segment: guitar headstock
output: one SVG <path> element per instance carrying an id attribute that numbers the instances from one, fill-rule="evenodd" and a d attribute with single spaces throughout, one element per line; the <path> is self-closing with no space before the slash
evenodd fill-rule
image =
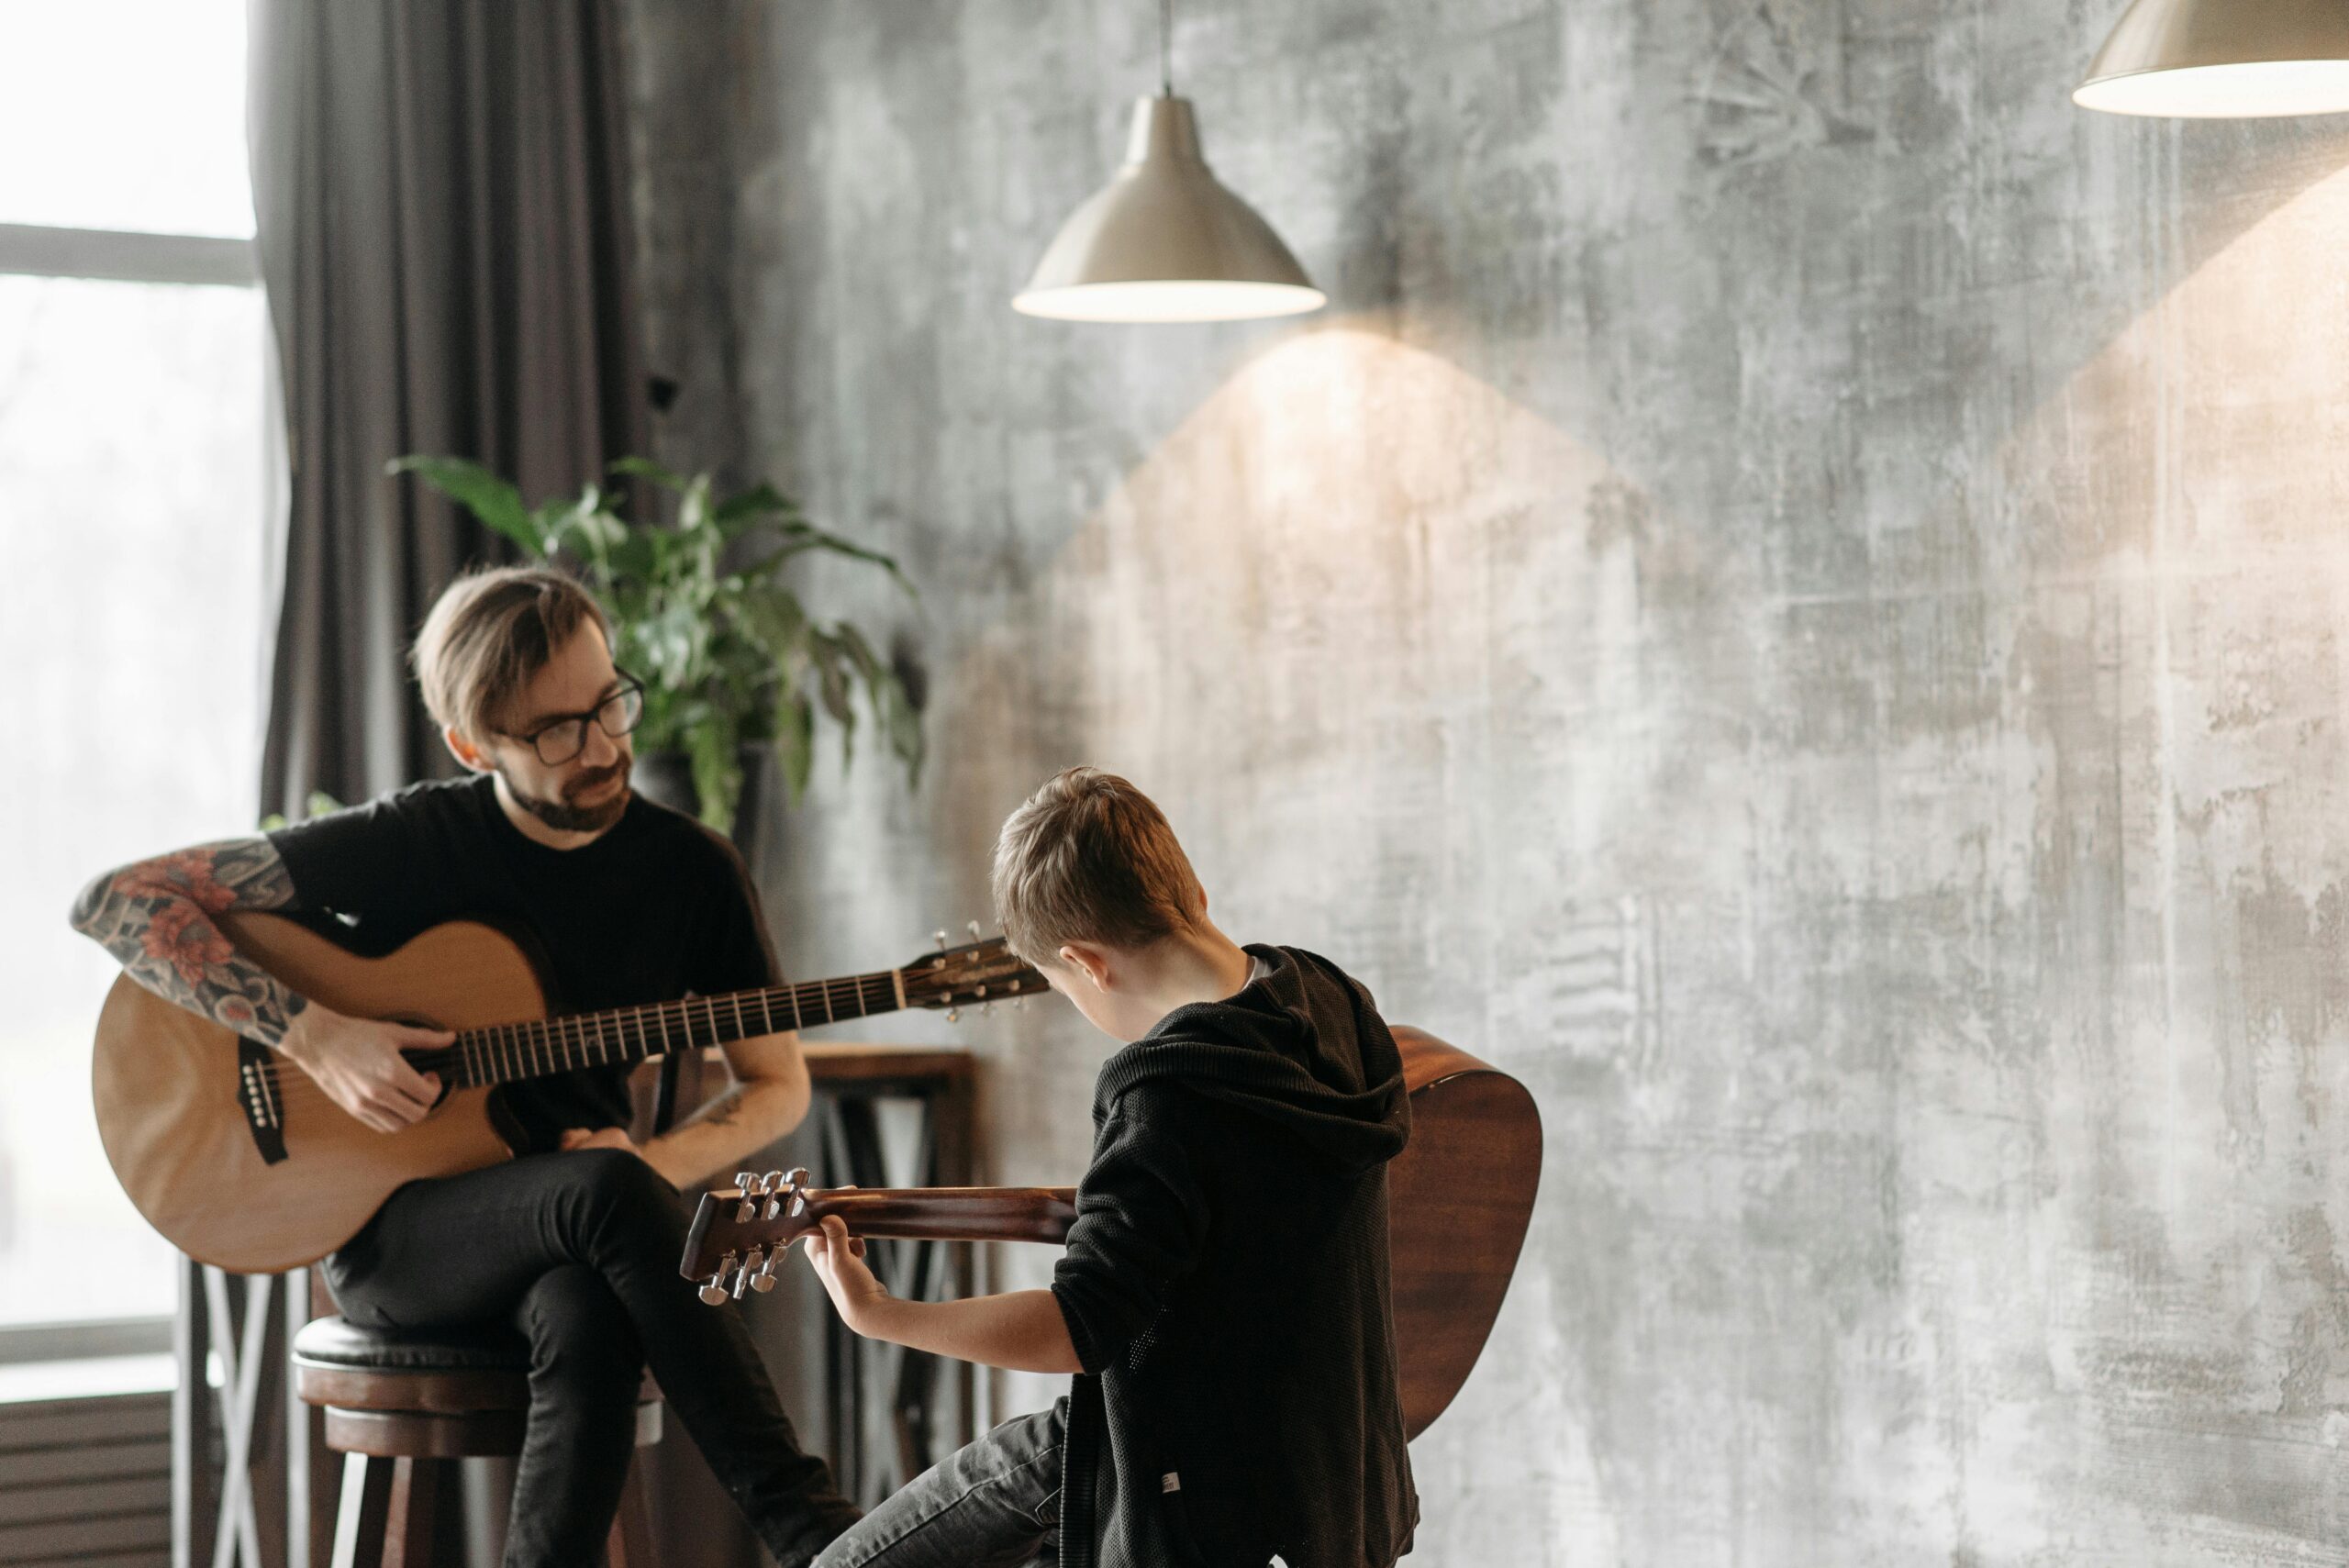
<path id="1" fill-rule="evenodd" d="M 731 1296 L 740 1300 L 747 1288 L 765 1293 L 775 1287 L 774 1273 L 791 1244 L 820 1223 L 820 1217 L 809 1211 L 807 1200 L 809 1180 L 806 1168 L 796 1168 L 788 1172 L 739 1173 L 733 1188 L 705 1193 L 691 1226 L 680 1273 L 699 1283 L 700 1299 L 714 1306 Z"/>
<path id="2" fill-rule="evenodd" d="M 787 1172 L 740 1173 L 733 1186 L 704 1193 L 690 1227 L 679 1273 L 696 1283 L 702 1300 L 715 1305 L 750 1290 L 769 1291 L 791 1243 L 837 1217 L 853 1237 L 953 1241 L 1024 1241 L 1060 1245 L 1076 1218 L 1075 1189 L 1023 1187 L 815 1188 L 803 1169 Z"/>
<path id="3" fill-rule="evenodd" d="M 942 931 L 936 934 L 937 951 L 921 954 L 899 969 L 907 1006 L 949 1010 L 950 1019 L 961 1007 L 1003 1000 L 1018 1001 L 1050 989 L 1042 975 L 1015 954 L 1002 937 L 978 940 L 950 949 Z M 974 939 L 978 938 L 978 927 L 974 921 L 969 928 Z"/>

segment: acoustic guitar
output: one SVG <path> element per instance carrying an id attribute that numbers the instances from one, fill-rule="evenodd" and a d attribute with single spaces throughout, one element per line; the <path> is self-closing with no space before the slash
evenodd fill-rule
<path id="1" fill-rule="evenodd" d="M 1502 1304 L 1521 1248 L 1538 1187 L 1542 1153 L 1540 1116 L 1529 1091 L 1508 1075 L 1419 1029 L 1396 1027 L 1413 1116 L 1407 1147 L 1388 1166 L 1390 1278 L 1402 1402 L 1408 1436 L 1416 1438 L 1448 1407 L 1475 1366 Z M 854 1236 L 883 1239 L 1062 1242 L 1075 1217 L 1074 1188 L 818 1189 L 808 1185 L 806 1171 L 739 1175 L 735 1185 L 702 1195 L 679 1270 L 713 1306 L 749 1289 L 768 1290 L 791 1243 L 835 1214 Z"/>
<path id="2" fill-rule="evenodd" d="M 92 1060 L 96 1120 L 107 1158 L 135 1207 L 189 1257 L 239 1273 L 271 1273 L 311 1262 L 349 1240 L 404 1182 L 482 1168 L 511 1157 L 522 1140 L 498 1093 L 516 1081 L 914 1007 L 951 1009 L 1046 991 L 1045 982 L 996 939 L 929 952 L 897 969 L 641 1006 L 551 1018 L 537 968 L 514 940 L 487 925 L 460 920 L 431 928 L 384 958 L 362 958 L 282 916 L 232 912 L 218 918 L 234 945 L 294 990 L 344 1013 L 454 1030 L 452 1046 L 406 1054 L 444 1084 L 443 1100 L 424 1119 L 395 1133 L 377 1133 L 349 1115 L 297 1066 L 262 1045 L 151 994 L 126 975 L 116 981 L 101 1013 Z"/>

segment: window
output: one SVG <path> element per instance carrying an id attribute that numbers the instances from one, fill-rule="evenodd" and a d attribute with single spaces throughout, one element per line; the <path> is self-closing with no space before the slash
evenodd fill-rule
<path id="1" fill-rule="evenodd" d="M 263 662 L 266 318 L 251 258 L 252 220 L 244 134 L 245 0 L 0 0 L 0 49 L 17 67 L 0 103 L 0 564 L 8 581 L 0 625 L 0 671 L 17 706 L 0 830 L 0 948 L 15 983 L 0 1027 L 0 1328 L 167 1315 L 174 1306 L 173 1252 L 128 1207 L 104 1160 L 90 1107 L 88 1042 L 115 965 L 64 923 L 74 893 L 98 870 L 158 850 L 252 829 Z M 120 1330 L 16 1335 L 18 1343 L 120 1347 Z"/>

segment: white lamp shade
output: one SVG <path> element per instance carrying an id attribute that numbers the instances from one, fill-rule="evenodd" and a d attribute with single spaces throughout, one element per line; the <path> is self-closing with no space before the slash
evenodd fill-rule
<path id="1" fill-rule="evenodd" d="M 1092 321 L 1164 322 L 1251 318 L 1302 313 L 1326 303 L 1276 233 L 1244 201 L 1217 182 L 1201 156 L 1190 102 L 1172 95 L 1141 98 L 1134 108 L 1126 162 L 1109 184 L 1081 206 L 1063 225 L 1012 306 L 1030 316 Z"/>
<path id="2" fill-rule="evenodd" d="M 2097 55 L 2073 100 L 2083 106 L 2117 113 L 2195 117 L 2256 117 L 2349 111 L 2349 5 L 2340 0 L 2134 0 Z"/>

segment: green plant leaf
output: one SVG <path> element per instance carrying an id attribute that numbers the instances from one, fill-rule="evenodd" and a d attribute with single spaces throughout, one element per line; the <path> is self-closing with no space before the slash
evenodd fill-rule
<path id="1" fill-rule="evenodd" d="M 906 594 L 918 604 L 920 595 L 892 557 L 804 523 L 783 526 L 779 530 L 785 536 L 785 542 L 751 570 L 774 570 L 793 557 L 813 550 L 822 550 L 882 567 Z"/>
<path id="2" fill-rule="evenodd" d="M 893 750 L 907 767 L 909 784 L 918 785 L 926 758 L 926 740 L 920 715 L 900 680 L 893 673 L 890 679 L 885 726 Z"/>
<path id="3" fill-rule="evenodd" d="M 711 477 L 707 473 L 695 475 L 683 491 L 679 512 L 678 532 L 690 536 L 707 533 L 718 539 L 718 534 L 712 514 L 710 499 Z"/>
<path id="4" fill-rule="evenodd" d="M 624 457 L 610 463 L 607 468 L 609 473 L 644 479 L 669 490 L 682 492 L 687 482 L 680 475 L 651 460 L 639 457 Z"/>
<path id="5" fill-rule="evenodd" d="M 785 524 L 805 520 L 798 504 L 763 482 L 720 503 L 713 513 L 714 521 L 722 535 L 730 541 L 749 532 L 773 518 L 781 518 Z"/>
<path id="6" fill-rule="evenodd" d="M 718 833 L 729 833 L 731 829 L 741 784 L 741 768 L 739 746 L 731 716 L 713 709 L 687 735 L 687 751 L 699 800 L 701 820 Z"/>
<path id="7" fill-rule="evenodd" d="M 786 688 L 774 715 L 776 761 L 785 779 L 790 801 L 796 805 L 802 797 L 811 777 L 814 753 L 814 707 L 807 696 L 793 688 Z"/>
<path id="8" fill-rule="evenodd" d="M 849 655 L 863 683 L 876 726 L 888 740 L 893 751 L 907 764 L 910 781 L 918 783 L 924 751 L 920 717 L 896 671 L 882 661 L 860 630 L 851 623 L 840 623 L 831 629 L 836 639 Z"/>
<path id="9" fill-rule="evenodd" d="M 469 460 L 409 454 L 389 462 L 384 472 L 392 476 L 410 472 L 473 514 L 480 522 L 536 557 L 551 553 L 543 532 L 514 486 L 485 467 Z"/>
<path id="10" fill-rule="evenodd" d="M 732 606 L 747 633 L 771 658 L 779 662 L 800 643 L 810 623 L 797 597 L 776 584 L 747 585 Z"/>

